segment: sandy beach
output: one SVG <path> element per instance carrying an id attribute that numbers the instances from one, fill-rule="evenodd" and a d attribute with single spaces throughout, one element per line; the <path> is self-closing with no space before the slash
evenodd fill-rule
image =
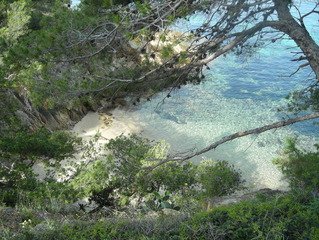
<path id="1" fill-rule="evenodd" d="M 141 130 L 138 124 L 131 119 L 127 117 L 125 110 L 117 109 L 113 109 L 109 114 L 105 114 L 93 112 L 89 112 L 85 117 L 83 117 L 81 121 L 76 124 L 72 130 L 72 132 L 76 133 L 79 137 L 82 137 L 85 141 L 93 137 L 97 134 L 99 134 L 103 137 L 97 142 L 103 143 L 110 139 L 115 138 L 123 134 L 127 136 L 132 133 L 137 133 Z"/>
<path id="2" fill-rule="evenodd" d="M 90 151 L 89 153 L 81 151 L 81 150 L 75 153 L 73 158 L 69 158 L 61 161 L 61 165 L 64 169 L 66 173 L 55 173 L 54 178 L 60 181 L 66 180 L 70 174 L 71 176 L 75 169 L 73 164 L 78 164 L 83 162 L 92 161 L 92 158 L 97 159 L 102 155 L 106 153 L 103 146 L 111 139 L 113 139 L 121 135 L 127 136 L 134 133 L 138 133 L 142 130 L 139 125 L 127 116 L 127 110 L 117 108 L 111 111 L 107 114 L 104 113 L 90 112 L 85 116 L 73 128 L 71 132 L 82 138 L 85 145 L 90 144 Z M 47 175 L 46 167 L 42 164 L 35 164 L 33 168 L 34 172 L 37 174 L 39 179 L 44 179 Z"/>

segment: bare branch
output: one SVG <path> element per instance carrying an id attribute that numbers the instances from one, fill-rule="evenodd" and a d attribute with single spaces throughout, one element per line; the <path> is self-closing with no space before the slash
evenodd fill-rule
<path id="1" fill-rule="evenodd" d="M 294 124 L 294 123 L 301 122 L 314 119 L 319 118 L 319 112 L 315 112 L 315 113 L 310 114 L 277 122 L 271 124 L 256 128 L 244 131 L 239 132 L 226 136 L 215 142 L 203 149 L 191 154 L 187 155 L 183 157 L 168 157 L 168 158 L 161 161 L 155 165 L 148 168 L 148 170 L 152 170 L 166 163 L 171 162 L 183 162 L 189 160 L 194 157 L 198 156 L 215 149 L 219 146 L 226 143 L 236 139 L 239 138 L 250 135 L 255 134 L 259 134 L 270 130 L 275 129 Z"/>
<path id="2" fill-rule="evenodd" d="M 292 73 L 289 77 L 291 77 L 297 73 L 303 68 L 308 66 L 311 64 L 308 62 L 306 63 L 305 63 L 299 66 L 296 71 Z"/>

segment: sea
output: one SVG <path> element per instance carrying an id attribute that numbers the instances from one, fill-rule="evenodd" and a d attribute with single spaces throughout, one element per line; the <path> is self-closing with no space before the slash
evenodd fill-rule
<path id="1" fill-rule="evenodd" d="M 156 95 L 149 101 L 142 101 L 139 105 L 131 107 L 126 113 L 126 118 L 139 124 L 142 136 L 156 141 L 164 140 L 171 145 L 171 154 L 196 151 L 216 141 L 229 134 L 254 128 L 293 117 L 292 113 L 285 111 L 288 102 L 285 96 L 294 91 L 303 89 L 313 82 L 310 68 L 303 69 L 294 75 L 290 76 L 298 67 L 300 63 L 291 61 L 299 49 L 287 36 L 283 40 L 273 43 L 269 41 L 261 47 L 254 50 L 252 54 L 235 55 L 231 53 L 217 59 L 209 64 L 209 69 L 204 70 L 205 80 L 198 84 L 189 84 L 172 91 L 170 99 L 166 97 L 170 89 Z M 234 165 L 242 174 L 247 186 L 254 189 L 268 188 L 275 189 L 287 189 L 287 184 L 279 168 L 272 162 L 282 154 L 285 143 L 289 138 L 296 138 L 299 146 L 305 149 L 311 149 L 318 139 L 319 127 L 314 120 L 278 129 L 273 130 L 260 134 L 243 137 L 222 145 L 215 149 L 191 160 L 198 163 L 204 159 L 225 160 Z M 180 20 L 171 26 L 172 30 L 189 31 L 198 27 L 206 17 L 202 13 L 192 15 L 188 20 Z M 311 16 L 306 19 L 306 25 L 314 38 L 319 42 L 319 27 L 318 16 Z M 300 1 L 302 13 L 312 8 L 311 1 Z"/>

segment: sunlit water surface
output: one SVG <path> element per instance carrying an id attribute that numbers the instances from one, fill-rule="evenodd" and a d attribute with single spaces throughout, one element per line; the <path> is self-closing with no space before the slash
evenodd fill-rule
<path id="1" fill-rule="evenodd" d="M 199 85 L 187 85 L 178 90 L 173 92 L 171 98 L 165 98 L 167 92 L 158 95 L 150 102 L 145 102 L 128 112 L 127 117 L 139 122 L 143 130 L 142 135 L 148 138 L 157 140 L 164 139 L 170 144 L 173 152 L 183 151 L 194 148 L 200 149 L 228 134 L 253 128 L 278 121 L 287 116 L 282 113 L 278 112 L 278 108 L 285 107 L 287 103 L 285 99 L 289 92 L 303 88 L 311 82 L 308 75 L 311 70 L 307 69 L 291 77 L 287 77 L 297 69 L 298 64 L 290 61 L 293 57 L 292 51 L 297 50 L 291 41 L 283 41 L 265 47 L 258 51 L 253 57 L 247 58 L 243 56 L 239 58 L 231 54 L 226 57 L 222 57 L 212 63 L 209 70 L 205 72 L 206 80 Z M 229 161 L 240 169 L 249 186 L 253 188 L 267 188 L 280 189 L 284 188 L 288 185 L 282 179 L 282 174 L 271 161 L 281 153 L 285 140 L 289 137 L 298 137 L 301 146 L 306 147 L 312 146 L 317 136 L 318 128 L 313 122 L 300 123 L 293 126 L 267 132 L 262 134 L 248 136 L 223 145 L 214 150 L 199 157 L 193 161 L 199 161 L 206 158 Z M 177 29 L 186 28 L 190 29 L 196 26 L 201 20 L 202 16 L 192 16 L 190 23 L 178 23 Z M 319 36 L 317 20 L 310 22 L 313 36 Z"/>
<path id="2" fill-rule="evenodd" d="M 287 116 L 277 111 L 277 109 L 286 106 L 285 95 L 294 90 L 301 89 L 311 83 L 308 78 L 309 68 L 291 77 L 287 77 L 298 68 L 298 64 L 290 61 L 294 55 L 290 53 L 299 49 L 290 49 L 294 44 L 290 41 L 283 41 L 265 47 L 258 51 L 253 57 L 247 58 L 242 56 L 239 58 L 231 54 L 226 57 L 222 57 L 212 63 L 209 70 L 205 72 L 206 80 L 198 85 L 187 85 L 172 93 L 172 97 L 164 99 L 168 92 L 160 93 L 149 102 L 143 102 L 137 107 L 131 108 L 126 114 L 126 118 L 139 123 L 144 137 L 157 140 L 164 139 L 171 145 L 172 152 L 186 151 L 193 148 L 200 149 L 228 134 L 253 128 L 278 121 Z M 219 160 L 226 160 L 232 163 L 241 171 L 249 186 L 253 188 L 266 188 L 281 189 L 287 186 L 280 172 L 272 162 L 278 155 L 282 149 L 284 141 L 289 137 L 298 137 L 301 146 L 308 147 L 313 145 L 317 136 L 318 128 L 313 122 L 302 123 L 256 135 L 244 137 L 223 145 L 214 150 L 199 157 L 193 161 L 199 161 L 207 158 Z M 179 22 L 173 29 L 191 29 L 197 26 L 202 20 L 202 15 L 191 17 L 190 22 Z M 318 36 L 318 19 L 308 19 L 313 36 Z"/>

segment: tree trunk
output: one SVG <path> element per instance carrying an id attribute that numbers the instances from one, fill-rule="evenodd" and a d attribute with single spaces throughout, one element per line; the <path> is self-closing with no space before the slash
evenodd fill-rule
<path id="1" fill-rule="evenodd" d="M 319 82 L 319 47 L 318 45 L 311 36 L 307 30 L 306 27 L 298 23 L 292 15 L 288 7 L 289 3 L 287 1 L 279 0 L 273 0 L 275 4 L 275 8 L 277 12 L 279 20 L 279 24 L 274 25 L 273 27 L 282 32 L 286 34 L 292 39 L 293 39 L 303 52 L 310 65 L 316 76 L 316 78 Z"/>

